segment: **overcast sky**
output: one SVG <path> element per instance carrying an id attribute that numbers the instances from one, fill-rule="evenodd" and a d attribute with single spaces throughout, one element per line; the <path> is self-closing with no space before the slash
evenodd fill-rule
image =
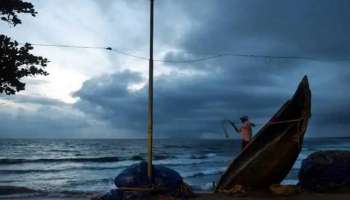
<path id="1" fill-rule="evenodd" d="M 170 137 L 223 138 L 221 123 L 223 119 L 238 120 L 241 115 L 249 115 L 252 120 L 258 124 L 264 124 L 294 92 L 298 83 L 304 75 L 308 75 L 313 96 L 312 101 L 312 117 L 306 137 L 329 136 L 349 136 L 350 107 L 350 60 L 338 60 L 342 58 L 350 58 L 350 0 L 308 0 L 302 1 L 276 0 L 155 0 L 155 59 L 181 60 L 201 58 L 212 54 L 227 53 L 303 57 L 313 57 L 317 60 L 252 58 L 236 57 L 223 57 L 196 63 L 184 63 L 176 64 L 155 62 L 154 103 L 155 137 Z M 22 92 L 15 96 L 0 96 L 0 137 L 23 138 L 138 138 L 146 136 L 147 78 L 148 62 L 104 50 L 43 47 L 35 46 L 34 53 L 48 58 L 50 62 L 47 68 L 50 76 L 27 79 L 26 91 Z M 31 0 L 38 12 L 37 17 L 21 16 L 24 24 L 12 27 L 2 22 L 0 26 L 0 32 L 11 36 L 20 42 L 94 46 L 110 46 L 119 50 L 143 57 L 148 57 L 149 40 L 149 0 Z"/>

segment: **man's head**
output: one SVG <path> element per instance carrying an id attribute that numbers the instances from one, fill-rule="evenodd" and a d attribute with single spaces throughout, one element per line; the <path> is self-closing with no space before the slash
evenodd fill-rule
<path id="1" fill-rule="evenodd" d="M 240 119 L 243 124 L 245 122 L 248 121 L 248 116 L 242 116 Z"/>

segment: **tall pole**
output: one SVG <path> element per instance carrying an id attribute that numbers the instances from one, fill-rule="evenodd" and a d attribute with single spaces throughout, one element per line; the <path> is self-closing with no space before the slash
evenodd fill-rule
<path id="1" fill-rule="evenodd" d="M 153 24 L 154 6 L 154 0 L 150 0 L 150 48 L 149 69 L 149 73 L 148 94 L 148 119 L 147 123 L 148 139 L 148 167 L 147 172 L 149 180 L 152 180 L 152 164 L 153 144 L 153 30 L 154 22 Z"/>

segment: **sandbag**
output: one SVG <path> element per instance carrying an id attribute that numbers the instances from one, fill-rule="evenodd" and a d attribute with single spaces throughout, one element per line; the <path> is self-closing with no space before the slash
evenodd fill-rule
<path id="1" fill-rule="evenodd" d="M 303 189 L 308 190 L 319 192 L 330 192 L 338 190 L 350 188 L 350 151 L 338 151 L 335 150 L 331 151 L 322 151 L 316 152 L 310 155 L 302 161 L 302 165 L 299 174 L 299 184 Z"/>

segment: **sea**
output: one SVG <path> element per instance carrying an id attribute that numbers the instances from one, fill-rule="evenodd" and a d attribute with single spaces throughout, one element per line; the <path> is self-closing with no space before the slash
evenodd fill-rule
<path id="1" fill-rule="evenodd" d="M 23 187 L 48 194 L 100 193 L 104 193 L 115 187 L 114 178 L 128 166 L 139 162 L 147 157 L 147 145 L 145 139 L 0 139 L 0 186 Z M 229 164 L 240 152 L 240 140 L 169 139 L 160 139 L 154 141 L 154 164 L 164 165 L 173 169 L 180 173 L 184 180 L 196 190 L 201 191 L 209 191 L 213 189 L 213 182 L 217 182 L 221 175 Z M 302 151 L 289 174 L 283 182 L 287 184 L 296 184 L 298 180 L 298 172 L 301 166 L 302 160 L 315 151 L 337 149 L 350 150 L 350 138 L 306 138 L 303 145 Z"/>

